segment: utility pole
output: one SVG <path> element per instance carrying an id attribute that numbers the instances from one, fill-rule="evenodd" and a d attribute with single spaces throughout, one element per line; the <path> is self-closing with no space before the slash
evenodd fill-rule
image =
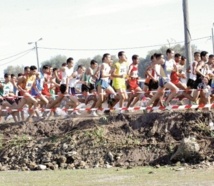
<path id="1" fill-rule="evenodd" d="M 189 26 L 189 19 L 188 4 L 188 0 L 183 0 L 183 11 L 184 23 L 184 27 L 185 43 L 185 52 L 187 60 L 186 68 L 188 68 L 190 65 L 192 61 L 192 57 L 191 44 L 191 36 Z M 186 75 L 189 76 L 189 74 Z"/>
<path id="2" fill-rule="evenodd" d="M 213 55 L 214 53 L 214 31 L 213 26 L 214 28 L 214 23 L 213 23 L 211 31 L 212 31 L 212 39 L 213 51 Z"/>
<path id="3" fill-rule="evenodd" d="M 28 44 L 33 44 L 34 42 L 35 46 L 36 56 L 37 64 L 37 68 L 39 72 L 40 70 L 40 66 L 38 53 L 38 49 L 37 42 L 42 40 L 42 38 L 38 39 L 37 41 L 33 42 L 28 42 Z"/>
<path id="4" fill-rule="evenodd" d="M 36 52 L 37 64 L 38 71 L 40 71 L 40 65 L 39 60 L 38 51 L 37 42 L 35 42 L 35 48 Z"/>

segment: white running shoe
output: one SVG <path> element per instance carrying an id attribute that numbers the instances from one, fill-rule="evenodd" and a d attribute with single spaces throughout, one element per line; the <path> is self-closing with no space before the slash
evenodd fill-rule
<path id="1" fill-rule="evenodd" d="M 98 113 L 97 115 L 96 111 L 92 111 L 91 114 L 91 116 L 96 117 L 98 117 Z"/>

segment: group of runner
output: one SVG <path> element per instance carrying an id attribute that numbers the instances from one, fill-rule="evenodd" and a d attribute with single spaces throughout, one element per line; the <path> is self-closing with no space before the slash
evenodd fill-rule
<path id="1" fill-rule="evenodd" d="M 150 98 L 146 106 L 154 106 L 159 105 L 165 107 L 169 106 L 172 99 L 177 97 L 179 104 L 182 104 L 183 99 L 187 98 L 194 103 L 207 104 L 213 102 L 214 74 L 214 55 L 210 55 L 205 51 L 194 53 L 194 60 L 186 70 L 186 58 L 180 54 L 175 52 L 171 49 L 166 49 L 166 59 L 162 53 L 156 53 L 151 56 L 151 61 L 146 70 L 145 75 L 139 74 L 138 65 L 140 60 L 138 55 L 132 55 L 132 64 L 128 63 L 126 55 L 124 51 L 118 52 L 118 60 L 114 64 L 109 53 L 103 54 L 102 63 L 99 63 L 95 60 L 91 60 L 89 68 L 79 65 L 74 71 L 74 61 L 71 57 L 59 68 L 54 68 L 48 65 L 43 66 L 40 73 L 35 66 L 25 67 L 23 73 L 18 74 L 18 77 L 7 73 L 4 76 L 4 82 L 0 82 L 0 116 L 5 115 L 6 118 L 11 113 L 15 122 L 25 121 L 29 121 L 31 117 L 37 120 L 50 116 L 53 112 L 56 116 L 63 110 L 66 116 L 77 115 L 81 115 L 80 109 L 83 104 L 87 107 L 88 113 L 95 117 L 104 113 L 97 112 L 103 108 L 103 103 L 107 103 L 108 110 L 104 112 L 108 112 L 118 104 L 120 113 L 124 111 L 123 107 L 129 108 L 133 108 L 138 101 L 146 97 Z M 145 82 L 143 87 L 139 86 L 139 77 L 145 77 Z M 25 107 L 27 111 L 27 119 L 25 116 Z M 189 79 L 185 76 L 189 73 Z M 123 102 L 127 101 L 126 106 Z"/>

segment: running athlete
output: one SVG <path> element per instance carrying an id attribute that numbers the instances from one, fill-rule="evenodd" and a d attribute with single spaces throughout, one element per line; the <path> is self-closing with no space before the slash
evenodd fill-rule
<path id="1" fill-rule="evenodd" d="M 174 55 L 174 51 L 170 50 L 172 49 L 167 49 L 166 53 L 167 55 L 167 61 L 165 61 L 163 55 L 161 54 L 154 54 L 154 59 L 156 62 L 156 64 L 160 65 L 159 68 L 160 71 L 156 71 L 156 72 L 159 76 L 159 87 L 156 93 L 147 104 L 149 106 L 158 98 L 162 98 L 164 94 L 166 88 L 170 90 L 170 93 L 167 98 L 165 102 L 163 103 L 165 107 L 168 106 L 173 97 L 175 97 L 179 89 L 172 83 L 170 81 L 170 76 L 172 71 L 177 71 L 177 70 L 174 59 L 173 60 Z M 163 69 L 162 67 L 163 64 Z"/>
<path id="2" fill-rule="evenodd" d="M 105 53 L 102 58 L 102 62 L 101 66 L 99 70 L 100 70 L 100 76 L 95 85 L 96 85 L 96 87 L 98 95 L 98 99 L 96 103 L 95 108 L 100 108 L 102 107 L 102 103 L 106 100 L 104 99 L 108 97 L 106 96 L 110 94 L 110 96 L 116 97 L 116 93 L 109 83 L 110 81 L 111 72 L 111 68 L 110 64 L 112 63 L 111 56 L 109 53 Z M 92 116 L 98 116 L 97 112 L 96 111 L 92 111 Z"/>
<path id="3" fill-rule="evenodd" d="M 139 87 L 138 82 L 138 72 L 139 56 L 137 55 L 133 55 L 132 58 L 132 63 L 129 67 L 128 72 L 128 78 L 129 76 L 128 83 L 128 90 L 131 91 L 130 96 L 128 100 L 127 109 L 131 104 L 131 107 L 135 107 L 133 106 L 140 100 L 141 96 L 142 92 L 141 94 L 142 89 Z"/>
<path id="4" fill-rule="evenodd" d="M 119 107 L 122 108 L 124 103 L 124 102 L 128 97 L 126 90 L 126 85 L 127 69 L 128 65 L 127 64 L 127 58 L 124 51 L 120 51 L 118 54 L 119 61 L 114 64 L 113 67 L 112 74 L 113 80 L 112 84 L 114 89 L 115 89 L 119 96 Z M 122 111 L 123 110 L 120 110 L 120 114 Z"/>
<path id="5" fill-rule="evenodd" d="M 26 121 L 30 121 L 29 120 L 34 113 L 37 109 L 38 102 L 30 93 L 32 88 L 35 84 L 37 71 L 37 67 L 35 66 L 30 66 L 30 73 L 27 75 L 22 76 L 22 78 L 20 78 L 18 84 L 18 88 L 23 96 L 23 97 L 19 103 L 18 105 L 18 109 L 22 109 L 25 104 L 27 104 L 29 107 L 29 115 Z M 23 88 L 19 85 L 24 85 L 24 88 Z"/>

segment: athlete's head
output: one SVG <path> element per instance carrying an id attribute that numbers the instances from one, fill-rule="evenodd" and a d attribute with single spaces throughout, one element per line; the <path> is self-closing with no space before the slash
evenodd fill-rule
<path id="1" fill-rule="evenodd" d="M 139 62 L 139 56 L 135 54 L 135 55 L 132 56 L 132 60 L 134 64 L 138 64 Z"/>

